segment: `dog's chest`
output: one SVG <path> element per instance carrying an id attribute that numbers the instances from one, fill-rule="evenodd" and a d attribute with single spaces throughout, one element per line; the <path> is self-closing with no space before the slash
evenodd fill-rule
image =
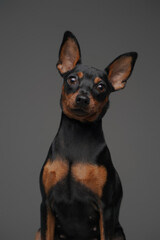
<path id="1" fill-rule="evenodd" d="M 105 167 L 103 166 L 99 166 L 95 164 L 81 162 L 75 163 L 70 166 L 69 165 L 67 161 L 60 159 L 62 158 L 58 158 L 52 161 L 49 159 L 46 163 L 43 170 L 42 179 L 46 194 L 48 194 L 51 188 L 53 188 L 58 183 L 66 179 L 69 174 L 71 176 L 70 180 L 67 184 L 71 184 L 71 181 L 75 181 L 78 182 L 84 186 L 89 189 L 100 197 L 102 196 L 103 187 L 107 180 L 107 171 Z"/>

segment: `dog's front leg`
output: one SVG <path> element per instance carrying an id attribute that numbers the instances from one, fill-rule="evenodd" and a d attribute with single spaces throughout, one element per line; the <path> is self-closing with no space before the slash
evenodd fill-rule
<path id="1" fill-rule="evenodd" d="M 121 195 L 114 204 L 108 208 L 104 208 L 103 211 L 103 224 L 104 230 L 105 240 L 126 240 L 125 235 L 121 226 L 119 222 L 119 212 L 121 201 Z"/>
<path id="2" fill-rule="evenodd" d="M 41 229 L 40 229 L 36 232 L 35 239 L 36 240 L 41 240 Z"/>
<path id="3" fill-rule="evenodd" d="M 45 240 L 54 240 L 55 226 L 55 218 L 52 213 L 49 207 L 47 210 L 47 220 L 46 233 Z"/>
<path id="4" fill-rule="evenodd" d="M 106 240 L 105 238 L 105 234 L 104 236 L 105 232 L 104 234 L 104 228 L 103 217 L 103 213 L 101 209 L 100 212 L 100 218 L 99 222 L 100 230 L 100 240 Z"/>
<path id="5" fill-rule="evenodd" d="M 50 208 L 47 204 L 42 202 L 41 207 L 41 227 L 40 234 L 38 234 L 37 232 L 37 239 L 35 240 L 54 240 L 55 230 L 55 218 Z M 39 236 L 40 235 L 40 238 L 38 238 Z"/>

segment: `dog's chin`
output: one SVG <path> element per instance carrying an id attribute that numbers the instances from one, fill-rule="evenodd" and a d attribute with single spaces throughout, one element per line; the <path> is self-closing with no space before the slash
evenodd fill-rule
<path id="1" fill-rule="evenodd" d="M 72 110 L 71 108 L 71 112 L 75 115 L 80 116 L 84 117 L 82 116 L 87 116 L 89 113 L 85 110 L 81 108 L 74 108 Z"/>
<path id="2" fill-rule="evenodd" d="M 70 108 L 62 105 L 62 110 L 64 114 L 68 117 L 72 119 L 74 119 L 78 120 L 82 122 L 92 122 L 96 120 L 98 116 L 97 117 L 97 112 L 94 111 L 88 108 L 88 109 L 74 107 Z"/>

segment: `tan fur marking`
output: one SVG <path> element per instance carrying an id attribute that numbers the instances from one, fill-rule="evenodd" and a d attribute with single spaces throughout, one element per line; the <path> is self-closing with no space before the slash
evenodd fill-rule
<path id="1" fill-rule="evenodd" d="M 100 223 L 99 221 L 100 229 L 100 240 L 105 240 L 104 234 L 104 230 L 103 219 L 102 210 L 100 210 Z"/>
<path id="2" fill-rule="evenodd" d="M 43 177 L 42 177 L 45 190 L 46 194 L 48 194 L 48 193 L 51 188 L 52 187 L 66 176 L 68 172 L 68 168 L 69 168 L 67 163 L 63 160 L 59 158 L 58 160 L 58 158 L 52 161 L 49 159 L 44 167 L 43 173 Z"/>
<path id="3" fill-rule="evenodd" d="M 41 240 L 41 234 L 40 230 L 36 233 L 35 238 L 35 240 Z"/>
<path id="4" fill-rule="evenodd" d="M 103 187 L 106 182 L 107 178 L 107 171 L 105 167 L 101 166 L 99 166 L 87 163 L 78 163 L 72 166 L 72 174 L 75 180 L 83 184 L 88 188 L 95 193 L 100 197 L 102 196 Z"/>
<path id="5" fill-rule="evenodd" d="M 46 236 L 46 240 L 54 240 L 55 225 L 55 218 L 51 212 L 49 208 L 48 210 L 47 215 L 47 227 Z"/>
<path id="6" fill-rule="evenodd" d="M 64 85 L 62 88 L 62 103 L 63 111 L 67 116 L 71 118 L 75 118 L 75 114 L 70 110 L 74 108 L 75 108 L 75 100 L 78 94 L 78 92 L 76 92 L 72 94 L 73 93 L 69 94 L 66 94 L 64 90 Z"/>
<path id="7" fill-rule="evenodd" d="M 102 82 L 101 78 L 97 77 L 94 79 L 94 83 L 96 84 L 100 82 L 101 80 Z"/>
<path id="8" fill-rule="evenodd" d="M 89 122 L 95 121 L 98 117 L 102 111 L 103 108 L 108 101 L 109 100 L 109 96 L 106 96 L 105 100 L 102 102 L 100 102 L 95 99 L 91 96 L 90 98 L 90 102 L 89 109 L 90 113 L 89 116 L 87 116 L 85 120 Z"/>
<path id="9" fill-rule="evenodd" d="M 83 72 L 78 72 L 77 74 L 80 79 L 83 78 L 84 75 Z"/>

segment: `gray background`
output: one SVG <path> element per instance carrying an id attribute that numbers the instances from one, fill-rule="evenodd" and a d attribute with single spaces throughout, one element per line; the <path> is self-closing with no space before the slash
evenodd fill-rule
<path id="1" fill-rule="evenodd" d="M 36 231 L 40 224 L 40 217 L 39 208 L 41 200 L 39 188 L 39 172 L 44 161 L 50 144 L 58 129 L 61 113 L 59 103 L 62 81 L 56 69 L 57 56 L 64 31 L 69 30 L 76 35 L 80 43 L 82 53 L 83 63 L 103 69 L 117 56 L 128 51 L 136 51 L 140 54 L 134 70 L 125 90 L 111 94 L 111 107 L 103 120 L 104 131 L 107 143 L 110 149 L 114 164 L 122 180 L 124 195 L 120 217 L 127 239 L 132 240 L 139 239 L 143 240 L 158 239 L 160 235 L 159 216 L 160 193 L 159 189 L 160 179 L 159 170 L 160 166 L 159 147 L 160 130 L 159 93 L 160 84 L 159 75 L 160 64 L 159 60 L 160 40 L 159 23 L 160 25 L 159 1 L 127 1 L 68 1 L 28 1 L 1 1 L 0 1 L 0 127 L 0 232 L 0 239 L 6 240 L 13 239 L 33 239 Z"/>

